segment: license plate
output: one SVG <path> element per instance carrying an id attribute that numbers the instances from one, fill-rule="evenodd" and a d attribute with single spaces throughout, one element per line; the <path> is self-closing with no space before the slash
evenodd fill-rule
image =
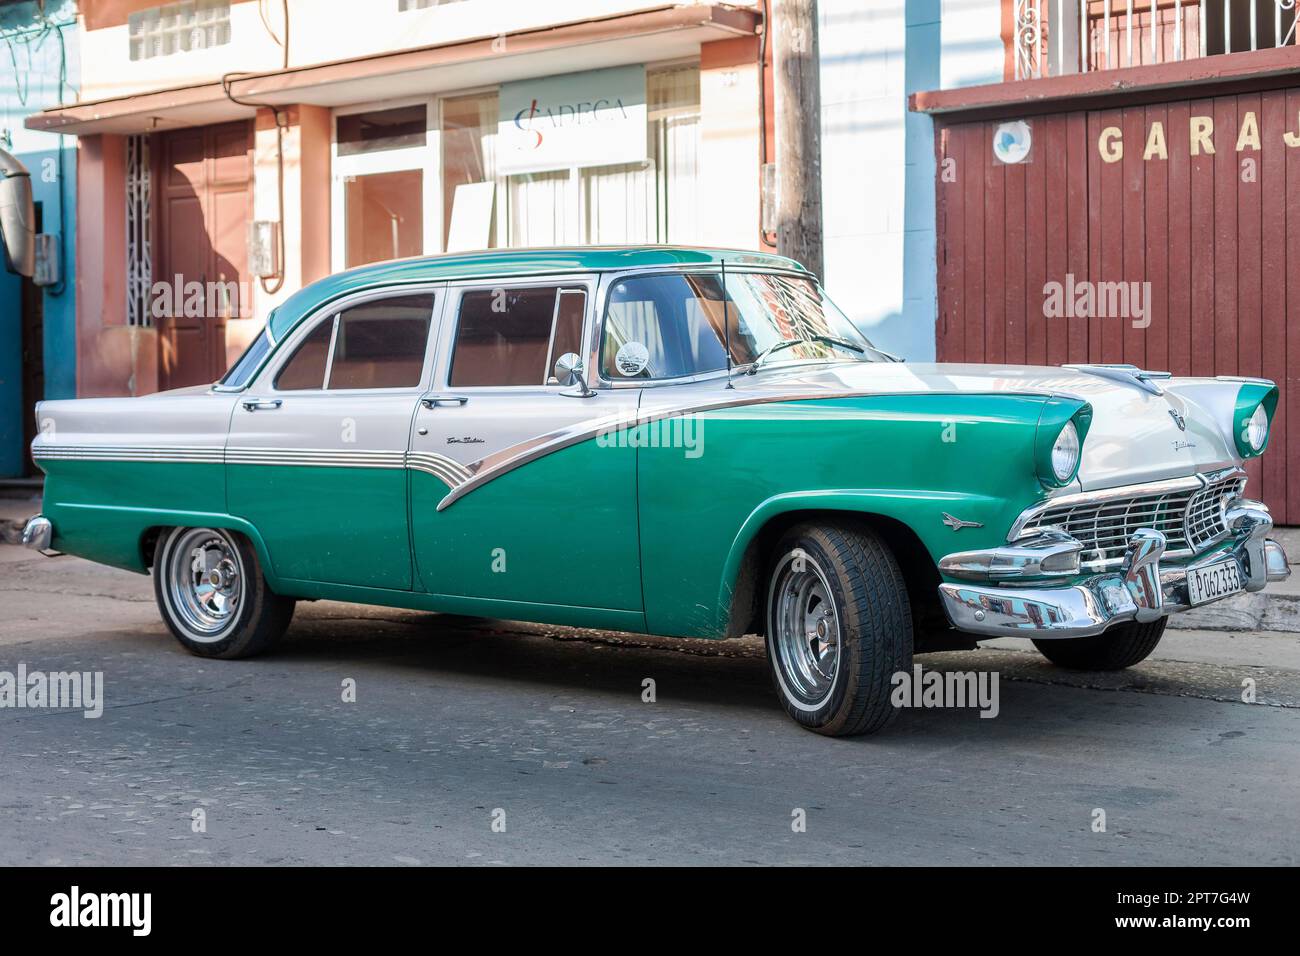
<path id="1" fill-rule="evenodd" d="M 1190 569 L 1187 578 L 1189 604 L 1193 606 L 1225 597 L 1243 589 L 1239 564 L 1235 559 L 1228 559 L 1197 568 Z"/>

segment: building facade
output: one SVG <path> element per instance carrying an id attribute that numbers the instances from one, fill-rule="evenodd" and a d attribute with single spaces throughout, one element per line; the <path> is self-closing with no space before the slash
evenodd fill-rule
<path id="1" fill-rule="evenodd" d="M 25 1 L 0 4 L 0 34 L 9 55 L 0 60 L 0 145 L 19 159 L 31 173 L 38 232 L 45 235 L 39 284 L 0 269 L 0 479 L 23 477 L 35 471 L 27 451 L 35 432 L 31 408 L 37 400 L 75 397 L 75 284 L 67 280 L 75 269 L 76 139 L 26 128 L 23 121 L 32 111 L 75 101 L 79 84 L 77 11 L 72 0 Z"/>
<path id="2" fill-rule="evenodd" d="M 82 396 L 135 394 L 212 381 L 241 353 L 275 304 L 303 285 L 332 271 L 381 259 L 471 248 L 601 243 L 684 242 L 762 248 L 761 169 L 771 131 L 763 120 L 761 5 L 572 0 L 560 5 L 510 0 L 290 0 L 280 3 L 263 0 L 86 0 L 81 5 L 82 92 L 80 102 L 32 112 L 26 127 L 78 140 L 76 390 Z"/>
<path id="3" fill-rule="evenodd" d="M 469 248 L 584 243 L 681 242 L 770 249 L 771 59 L 763 29 L 768 3 L 570 0 L 560 5 L 511 0 L 182 0 L 86 0 L 80 6 L 81 99 L 30 112 L 24 134 L 76 139 L 75 238 L 66 255 L 76 330 L 61 374 L 80 396 L 134 394 L 213 380 L 243 349 L 279 300 L 327 272 L 378 259 Z M 1297 227 L 1286 187 L 1300 153 L 1295 3 L 1270 0 L 819 0 L 826 287 L 874 342 L 913 361 L 1127 362 L 1181 373 L 1272 376 L 1284 389 L 1270 456 L 1252 466 L 1253 485 L 1281 521 L 1300 522 L 1299 294 L 1286 287 Z M 1081 290 L 1130 295 L 1123 314 L 1075 308 Z"/>

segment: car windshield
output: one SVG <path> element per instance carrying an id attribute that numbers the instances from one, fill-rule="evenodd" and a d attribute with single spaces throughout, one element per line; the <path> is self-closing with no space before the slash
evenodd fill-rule
<path id="1" fill-rule="evenodd" d="M 723 292 L 721 274 L 668 273 L 633 277 L 616 282 L 609 295 L 602 341 L 602 371 L 610 380 L 675 378 L 725 369 L 728 339 L 733 367 L 755 369 L 780 363 L 815 361 L 882 361 L 889 357 L 875 349 L 811 278 L 781 274 L 726 272 L 726 328 L 723 323 Z"/>

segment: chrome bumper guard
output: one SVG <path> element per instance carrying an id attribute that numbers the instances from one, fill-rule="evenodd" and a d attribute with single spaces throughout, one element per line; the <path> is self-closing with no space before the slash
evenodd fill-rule
<path id="1" fill-rule="evenodd" d="M 1192 569 L 1235 557 L 1247 592 L 1260 591 L 1268 582 L 1284 580 L 1290 575 L 1287 556 L 1279 543 L 1267 537 L 1273 526 L 1267 507 L 1259 502 L 1241 499 L 1229 503 L 1224 511 L 1228 536 L 1186 563 L 1160 565 L 1167 544 L 1163 532 L 1141 528 L 1132 535 L 1120 567 L 1077 581 L 1080 543 L 1053 529 L 999 548 L 948 555 L 939 564 L 944 576 L 981 580 L 984 584 L 942 583 L 939 588 L 941 602 L 955 629 L 988 637 L 1076 638 L 1098 634 L 1122 621 L 1149 621 L 1189 608 L 1187 577 Z M 1067 577 L 1074 583 L 1055 587 L 1052 579 Z"/>
<path id="2" fill-rule="evenodd" d="M 44 552 L 50 548 L 53 534 L 53 526 L 49 519 L 39 515 L 29 519 L 26 523 L 22 533 L 22 543 L 26 548 Z"/>

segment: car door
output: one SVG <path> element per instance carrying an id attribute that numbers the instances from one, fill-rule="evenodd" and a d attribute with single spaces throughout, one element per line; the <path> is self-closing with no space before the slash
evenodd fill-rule
<path id="1" fill-rule="evenodd" d="M 276 575 L 289 579 L 410 591 L 413 583 L 405 462 L 413 414 L 430 380 L 435 326 L 443 292 L 440 285 L 365 293 L 343 301 L 303 323 L 281 351 L 286 356 L 264 371 L 235 406 L 227 447 L 227 494 L 231 512 L 250 521 L 264 537 Z"/>
<path id="2" fill-rule="evenodd" d="M 639 389 L 601 389 L 584 396 L 585 389 L 562 383 L 555 366 L 571 364 L 576 355 L 590 355 L 595 277 L 567 277 L 504 282 L 452 284 L 448 286 L 444 339 L 433 388 L 416 408 L 410 459 L 412 531 L 420 581 L 429 592 L 470 598 L 641 613 L 642 607 L 635 478 L 636 448 L 619 438 L 618 424 L 635 420 Z"/>

